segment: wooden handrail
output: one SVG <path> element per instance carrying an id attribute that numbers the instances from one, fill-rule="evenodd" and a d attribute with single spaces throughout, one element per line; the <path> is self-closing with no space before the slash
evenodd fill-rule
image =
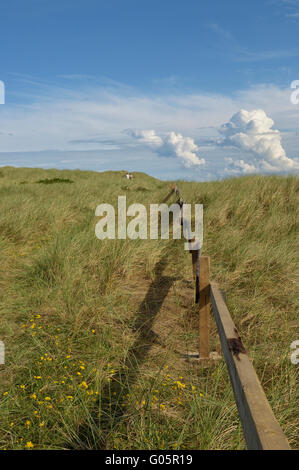
<path id="1" fill-rule="evenodd" d="M 237 405 L 246 443 L 249 450 L 291 450 L 285 435 L 275 417 L 251 362 L 226 305 L 224 299 L 218 286 L 215 282 L 211 282 L 210 287 L 210 294 L 215 320 L 217 325 L 223 352 L 229 374 Z"/>
<path id="2" fill-rule="evenodd" d="M 215 320 L 216 322 L 224 356 L 229 374 L 247 447 L 250 450 L 291 450 L 286 437 L 274 415 L 254 368 L 240 337 L 225 302 L 225 297 L 216 283 L 209 280 L 209 270 L 210 258 L 206 256 L 201 256 L 198 250 L 189 250 L 192 255 L 193 276 L 196 281 L 196 301 L 198 301 L 198 288 L 199 290 L 199 352 L 198 356 L 200 360 L 210 360 L 209 347 L 209 309 L 211 300 Z M 166 202 L 173 193 L 179 197 L 179 202 L 184 203 L 177 185 L 173 184 L 170 192 L 163 202 Z M 197 269 L 197 263 L 199 259 L 199 273 Z"/>

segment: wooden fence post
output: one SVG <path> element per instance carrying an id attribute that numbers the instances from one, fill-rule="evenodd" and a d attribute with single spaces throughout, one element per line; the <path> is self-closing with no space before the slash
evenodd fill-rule
<path id="1" fill-rule="evenodd" d="M 209 341 L 210 319 L 210 257 L 206 256 L 199 256 L 199 290 L 200 288 L 199 297 L 199 359 L 209 359 Z"/>

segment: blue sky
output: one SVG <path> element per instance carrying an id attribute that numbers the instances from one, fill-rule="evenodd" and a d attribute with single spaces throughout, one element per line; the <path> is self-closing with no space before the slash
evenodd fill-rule
<path id="1" fill-rule="evenodd" d="M 299 166 L 299 105 L 291 101 L 291 83 L 299 79 L 299 0 L 222 1 L 168 0 L 83 0 L 2 0 L 0 6 L 0 79 L 5 83 L 5 104 L 0 105 L 0 165 L 90 169 L 94 170 L 121 169 L 144 171 L 162 179 L 177 179 L 213 180 L 233 175 L 253 173 L 297 173 Z"/>

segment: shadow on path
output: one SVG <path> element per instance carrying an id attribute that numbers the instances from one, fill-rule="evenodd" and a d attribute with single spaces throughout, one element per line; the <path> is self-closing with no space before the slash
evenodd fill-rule
<path id="1" fill-rule="evenodd" d="M 157 340 L 157 336 L 152 330 L 153 323 L 172 285 L 176 278 L 163 275 L 164 270 L 173 255 L 166 253 L 155 266 L 154 279 L 150 285 L 148 290 L 136 313 L 136 318 L 132 327 L 137 337 L 134 343 L 127 353 L 126 359 L 110 383 L 107 384 L 102 391 L 101 397 L 96 404 L 95 408 L 96 410 L 90 417 L 89 422 L 80 427 L 76 441 L 71 448 L 76 449 L 107 449 L 107 438 L 113 431 L 122 418 L 126 411 L 126 407 L 122 405 L 124 399 L 129 392 L 138 375 L 140 365 L 145 361 L 148 352 L 152 346 Z M 99 417 L 99 409 L 102 415 Z"/>

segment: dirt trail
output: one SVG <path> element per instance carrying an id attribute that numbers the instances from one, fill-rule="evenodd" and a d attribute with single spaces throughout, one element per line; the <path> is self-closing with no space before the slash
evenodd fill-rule
<path id="1" fill-rule="evenodd" d="M 134 346 L 134 353 L 138 359 L 139 366 L 151 373 L 166 365 L 176 376 L 178 372 L 186 372 L 190 366 L 182 357 L 186 352 L 198 352 L 198 305 L 194 304 L 195 289 L 192 274 L 191 256 L 188 252 L 184 255 L 190 258 L 190 270 L 187 276 L 180 266 L 178 253 L 176 249 L 171 255 L 165 254 L 163 258 L 156 264 L 154 280 L 151 282 L 143 276 L 140 276 L 133 286 L 129 287 L 131 307 L 138 305 L 138 299 L 142 300 L 139 307 L 135 314 L 136 318 L 135 328 L 139 331 L 139 338 Z M 211 318 L 211 347 L 219 349 L 219 342 L 217 338 L 215 324 Z"/>
<path id="2" fill-rule="evenodd" d="M 107 385 L 102 394 L 102 409 L 109 408 L 110 419 L 106 421 L 104 412 L 100 419 L 95 420 L 102 430 L 107 429 L 107 433 L 103 432 L 100 448 L 104 449 L 109 447 L 109 437 L 118 426 L 121 421 L 127 419 L 127 407 L 123 403 L 134 387 L 142 388 L 147 381 L 154 380 L 159 374 L 169 382 L 180 379 L 188 381 L 188 377 L 192 368 L 192 373 L 200 374 L 201 369 L 196 362 L 186 361 L 183 357 L 184 353 L 198 351 L 198 306 L 194 304 L 194 284 L 192 276 L 191 256 L 190 260 L 190 274 L 188 280 L 179 264 L 178 250 L 174 250 L 166 252 L 156 264 L 152 281 L 145 274 L 144 268 L 126 284 L 126 291 L 129 301 L 128 308 L 132 314 L 133 324 L 131 328 L 134 340 L 128 352 L 124 361 L 117 370 L 116 379 Z M 84 448 L 84 436 L 89 435 L 88 430 L 81 430 L 81 440 Z M 216 339 L 216 332 L 212 324 L 211 335 Z M 111 407 L 113 408 L 114 422 L 111 427 Z M 110 397 L 105 404 L 105 397 Z M 185 256 L 190 256 L 188 252 Z"/>
<path id="3" fill-rule="evenodd" d="M 139 277 L 137 285 L 135 284 L 132 291 L 131 302 L 132 308 L 138 304 L 138 298 L 141 301 L 138 309 L 135 313 L 135 323 L 134 328 L 138 336 L 136 343 L 133 348 L 134 354 L 138 360 L 139 366 L 145 364 L 147 369 L 159 368 L 166 363 L 171 363 L 178 364 L 179 354 L 185 350 L 186 322 L 194 320 L 193 297 L 193 284 L 184 280 L 177 269 L 176 270 L 167 254 L 156 264 L 153 281 Z"/>

